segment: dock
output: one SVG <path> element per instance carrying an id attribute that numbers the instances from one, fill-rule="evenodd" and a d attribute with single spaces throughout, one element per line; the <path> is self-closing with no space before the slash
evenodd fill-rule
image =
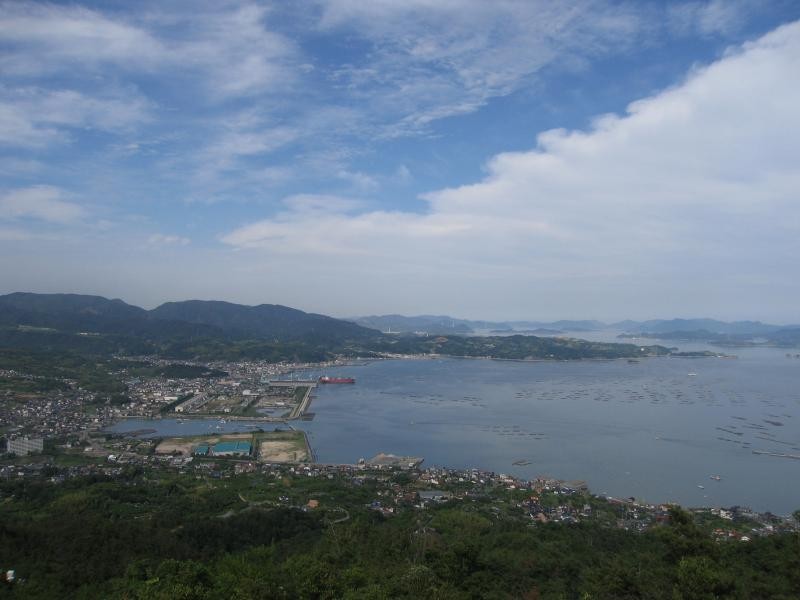
<path id="1" fill-rule="evenodd" d="M 287 420 L 292 420 L 297 419 L 303 416 L 311 402 L 312 398 L 311 394 L 316 385 L 317 384 L 313 383 L 308 385 L 302 384 L 306 389 L 303 399 L 299 402 L 291 412 Z M 301 387 L 298 385 L 294 387 Z"/>
<path id="2" fill-rule="evenodd" d="M 421 457 L 405 456 L 397 456 L 392 454 L 380 453 L 363 463 L 370 466 L 385 467 L 397 467 L 407 469 L 417 468 L 425 459 Z"/>

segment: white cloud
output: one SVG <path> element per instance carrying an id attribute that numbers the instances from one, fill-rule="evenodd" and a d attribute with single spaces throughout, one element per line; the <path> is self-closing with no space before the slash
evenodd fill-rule
<path id="1" fill-rule="evenodd" d="M 638 5 L 579 0 L 568 7 L 544 1 L 431 0 L 356 2 L 352 0 L 313 0 L 301 10 L 252 2 L 192 3 L 192 7 L 147 2 L 134 11 L 29 2 L 0 3 L 0 42 L 5 43 L 0 72 L 18 84 L 12 94 L 38 96 L 33 103 L 14 97 L 0 105 L 0 143 L 36 149 L 74 138 L 80 127 L 122 132 L 152 117 L 155 126 L 176 134 L 177 146 L 196 135 L 197 152 L 187 154 L 162 147 L 169 169 L 194 169 L 197 189 L 186 194 L 207 199 L 237 196 L 229 190 L 239 185 L 224 179 L 251 180 L 251 169 L 263 168 L 269 154 L 292 145 L 298 149 L 293 164 L 304 176 L 342 183 L 337 191 L 355 193 L 375 192 L 379 178 L 355 166 L 351 156 L 369 152 L 375 141 L 430 132 L 432 122 L 476 111 L 493 97 L 506 95 L 531 84 L 543 68 L 633 48 L 652 27 L 652 15 Z M 303 42 L 309 34 L 326 42 L 346 36 L 364 50 L 348 55 L 353 64 L 342 64 L 341 56 L 305 55 Z M 46 91 L 29 86 L 36 77 L 44 88 L 52 74 L 72 88 Z M 329 162 L 325 158 L 345 147 L 349 155 Z M 109 95 L 107 90 L 122 79 L 127 89 Z M 252 116 L 250 123 L 240 121 L 240 114 L 219 111 L 230 108 Z M 144 100 L 145 92 L 160 102 Z"/>
<path id="2" fill-rule="evenodd" d="M 279 126 L 273 127 L 260 123 L 247 125 L 243 127 L 226 123 L 225 130 L 206 146 L 200 154 L 200 159 L 203 170 L 210 169 L 217 171 L 236 166 L 236 158 L 263 155 L 274 151 L 292 142 L 297 139 L 299 132 L 291 128 Z"/>
<path id="3" fill-rule="evenodd" d="M 171 13 L 164 10 L 139 12 L 136 17 L 107 14 L 75 5 L 61 6 L 28 2 L 7 2 L 0 5 L 0 39 L 11 47 L 0 59 L 0 70 L 7 75 L 22 77 L 70 71 L 75 73 L 98 72 L 110 66 L 128 72 L 154 73 L 168 71 L 201 75 L 200 84 L 212 98 L 240 97 L 267 91 L 284 90 L 293 82 L 295 70 L 300 70 L 297 53 L 291 40 L 268 29 L 265 24 L 269 11 L 254 3 L 200 6 L 191 12 Z"/>
<path id="4" fill-rule="evenodd" d="M 155 246 L 168 246 L 173 245 L 184 246 L 190 244 L 192 241 L 188 238 L 176 235 L 166 234 L 153 234 L 148 237 L 148 244 Z"/>
<path id="5" fill-rule="evenodd" d="M 248 182 L 259 186 L 280 184 L 292 178 L 295 174 L 292 168 L 266 162 L 272 154 L 295 142 L 304 133 L 294 128 L 275 124 L 251 110 L 231 115 L 214 124 L 214 130 L 208 133 L 209 140 L 195 154 L 188 156 L 189 164 L 186 168 L 194 170 L 193 181 L 197 190 L 194 201 L 213 202 L 217 195 L 232 188 L 239 190 Z"/>
<path id="6" fill-rule="evenodd" d="M 690 294 L 751 306 L 753 301 L 738 289 L 748 281 L 783 285 L 800 251 L 800 205 L 796 202 L 800 179 L 796 158 L 800 153 L 800 81 L 796 76 L 800 57 L 800 22 L 783 27 L 698 71 L 678 86 L 632 104 L 624 115 L 600 116 L 589 131 L 552 130 L 539 136 L 536 150 L 498 155 L 490 161 L 486 178 L 479 183 L 426 194 L 429 210 L 423 214 L 396 212 L 313 214 L 300 210 L 241 227 L 222 238 L 225 243 L 250 251 L 301 259 L 307 266 L 305 277 L 328 265 L 327 256 L 348 256 L 336 266 L 338 275 L 353 282 L 369 281 L 388 266 L 412 265 L 424 282 L 426 273 L 433 268 L 440 278 L 429 293 L 447 295 L 446 288 L 477 297 L 498 294 L 521 310 L 526 298 L 544 297 L 557 286 L 563 296 L 576 298 L 560 305 L 564 311 L 585 309 L 587 294 L 606 307 L 636 298 L 652 302 L 655 309 L 673 293 Z M 800 283 L 793 283 L 794 294 L 800 293 Z"/>
<path id="7" fill-rule="evenodd" d="M 199 185 L 215 197 L 214 188 L 224 187 L 219 175 L 249 179 L 252 166 L 246 159 L 292 144 L 300 150 L 293 162 L 305 177 L 344 181 L 348 193 L 371 193 L 379 188 L 378 177 L 352 167 L 352 154 L 368 153 L 374 141 L 426 134 L 434 121 L 476 111 L 493 97 L 506 95 L 530 83 L 541 69 L 572 55 L 595 55 L 623 49 L 635 41 L 645 21 L 631 8 L 582 0 L 568 10 L 547 2 L 486 2 L 471 0 L 436 2 L 352 2 L 348 0 L 313 1 L 319 12 L 310 14 L 300 27 L 317 27 L 312 35 L 350 37 L 365 50 L 354 55 L 352 64 L 334 60 L 322 68 L 307 69 L 296 49 L 276 38 L 270 42 L 262 22 L 269 19 L 269 12 L 247 5 L 217 21 L 219 30 L 201 24 L 192 29 L 198 55 L 209 56 L 212 64 L 218 55 L 226 67 L 218 69 L 241 83 L 263 71 L 235 53 L 278 57 L 273 61 L 259 63 L 268 71 L 290 64 L 291 78 L 284 68 L 269 86 L 270 75 L 253 89 L 260 93 L 274 84 L 297 92 L 292 108 L 284 107 L 280 120 L 268 117 L 273 108 L 267 104 L 246 112 L 250 122 L 237 114 L 224 122 L 225 134 L 211 135 L 207 148 L 200 153 Z M 223 32 L 228 42 L 222 51 L 214 40 Z M 318 62 L 328 63 L 328 57 L 313 57 Z M 246 76 L 236 75 L 240 67 L 247 70 Z M 198 19 L 206 23 L 207 14 Z"/>
<path id="8" fill-rule="evenodd" d="M 211 77 L 211 94 L 220 98 L 245 96 L 267 92 L 284 91 L 294 83 L 296 72 L 303 70 L 300 56 L 293 44 L 288 38 L 272 31 L 265 26 L 269 10 L 252 3 L 244 3 L 232 11 L 221 11 L 202 15 L 190 22 L 190 26 L 193 30 L 194 40 L 176 48 L 180 64 L 207 70 Z"/>
<path id="9" fill-rule="evenodd" d="M 67 224 L 79 221 L 87 212 L 80 206 L 62 199 L 64 195 L 62 191 L 55 187 L 44 185 L 12 190 L 0 195 L 0 219 L 8 219 L 13 220 L 27 218 L 58 224 Z"/>
<path id="10" fill-rule="evenodd" d="M 63 134 L 54 127 L 50 126 L 44 126 L 35 122 L 24 108 L 10 103 L 0 101 L 0 144 L 4 145 L 34 147 L 40 147 L 52 142 L 63 139 Z"/>
<path id="11" fill-rule="evenodd" d="M 371 192 L 377 190 L 380 186 L 378 179 L 363 172 L 356 172 L 345 169 L 340 169 L 336 174 L 337 178 L 349 183 L 355 192 Z"/>
<path id="12" fill-rule="evenodd" d="M 361 64 L 344 65 L 333 74 L 334 81 L 355 96 L 364 95 L 375 110 L 395 117 L 395 121 L 383 133 L 388 136 L 406 135 L 426 128 L 432 121 L 475 111 L 493 97 L 506 95 L 527 84 L 545 66 L 577 56 L 595 56 L 611 51 L 619 52 L 635 43 L 648 25 L 642 13 L 626 5 L 579 1 L 566 8 L 563 4 L 539 1 L 519 2 L 508 1 L 486 2 L 479 0 L 413 0 L 409 2 L 338 0 L 321 0 L 320 28 L 324 31 L 345 31 L 372 43 L 372 50 Z"/>
<path id="13" fill-rule="evenodd" d="M 114 132 L 122 132 L 148 119 L 149 103 L 142 98 L 134 94 L 123 97 L 90 97 L 73 90 L 46 90 L 39 88 L 0 88 L 0 144 L 12 146 L 39 147 L 55 142 L 66 140 L 70 129 L 96 129 Z"/>
<path id="14" fill-rule="evenodd" d="M 106 17 L 95 11 L 75 5 L 65 6 L 28 2 L 4 2 L 0 8 L 0 38 L 9 44 L 17 44 L 22 47 L 16 52 L 5 52 L 0 62 L 3 72 L 14 75 L 26 75 L 46 73 L 65 63 L 79 65 L 82 69 L 104 63 L 114 63 L 128 67 L 138 67 L 156 64 L 166 52 L 166 48 L 156 39 L 139 27 Z"/>
<path id="15" fill-rule="evenodd" d="M 703 35 L 714 35 L 729 34 L 740 29 L 745 22 L 749 13 L 763 9 L 763 5 L 752 0 L 706 0 L 672 4 L 667 7 L 668 24 L 678 33 L 687 34 L 698 32 Z"/>

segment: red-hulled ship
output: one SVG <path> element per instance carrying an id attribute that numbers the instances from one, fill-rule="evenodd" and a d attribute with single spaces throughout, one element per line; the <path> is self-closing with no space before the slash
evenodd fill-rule
<path id="1" fill-rule="evenodd" d="M 355 384 L 355 378 L 345 377 L 336 377 L 322 376 L 317 380 L 321 384 Z"/>

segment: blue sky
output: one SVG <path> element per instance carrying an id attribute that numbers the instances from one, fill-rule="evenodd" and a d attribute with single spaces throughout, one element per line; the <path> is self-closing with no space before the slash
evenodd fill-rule
<path id="1" fill-rule="evenodd" d="M 473 318 L 640 318 L 690 316 L 800 321 L 796 310 L 800 172 L 800 4 L 792 1 L 570 2 L 447 0 L 312 0 L 295 2 L 196 2 L 0 3 L 0 292 L 22 291 L 95 293 L 150 307 L 174 299 L 210 298 L 249 303 L 279 303 L 340 316 L 381 313 L 444 313 Z"/>

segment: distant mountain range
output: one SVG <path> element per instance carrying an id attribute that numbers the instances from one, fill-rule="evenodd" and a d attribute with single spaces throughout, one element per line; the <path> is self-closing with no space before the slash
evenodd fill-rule
<path id="1" fill-rule="evenodd" d="M 361 324 L 273 304 L 247 306 L 225 302 L 192 300 L 166 303 L 150 311 L 122 302 L 89 295 L 13 293 L 0 297 L 0 348 L 37 351 L 76 352 L 86 355 L 135 354 L 155 354 L 169 358 L 242 359 L 308 361 L 321 361 L 337 356 L 372 356 L 418 354 L 526 359 L 614 358 L 666 354 L 669 350 L 662 346 L 643 347 L 638 344 L 614 344 L 514 334 L 507 329 L 513 326 L 535 331 L 540 324 L 533 322 L 500 323 L 456 320 L 445 317 L 376 317 L 361 320 Z M 438 333 L 433 336 L 387 335 L 364 324 L 393 331 L 399 329 Z M 552 323 L 550 330 L 595 327 L 594 321 L 560 322 Z M 487 330 L 503 328 L 503 336 L 468 336 L 472 326 Z"/>
<path id="2" fill-rule="evenodd" d="M 149 311 L 117 299 L 110 300 L 99 296 L 72 294 L 40 294 L 19 292 L 0 296 L 0 326 L 24 326 L 56 329 L 67 332 L 90 332 L 110 334 L 146 336 L 156 338 L 221 336 L 237 339 L 266 339 L 282 342 L 312 338 L 319 340 L 334 339 L 373 339 L 381 333 L 422 333 L 442 335 L 485 333 L 532 333 L 554 335 L 565 332 L 584 332 L 610 329 L 632 334 L 644 333 L 673 335 L 689 333 L 738 336 L 770 335 L 800 329 L 800 325 L 776 325 L 753 321 L 726 322 L 707 318 L 635 321 L 629 320 L 611 323 L 594 320 L 526 321 L 488 321 L 460 319 L 448 316 L 422 315 L 417 316 L 387 315 L 360 317 L 344 320 L 274 304 L 249 306 L 220 301 L 191 300 L 165 303 Z"/>
<path id="3" fill-rule="evenodd" d="M 757 321 L 745 321 L 725 322 L 713 319 L 701 318 L 697 319 L 680 319 L 637 321 L 624 321 L 612 324 L 609 328 L 622 330 L 629 333 L 643 332 L 658 333 L 704 331 L 716 334 L 747 335 L 760 335 L 772 333 L 784 329 L 796 328 L 798 326 L 786 326 L 767 324 Z"/>
<path id="4" fill-rule="evenodd" d="M 695 341 L 727 346 L 769 345 L 783 347 L 800 347 L 800 325 L 777 325 L 753 321 L 726 322 L 709 318 L 687 319 L 666 319 L 639 321 L 628 320 L 609 323 L 593 320 L 523 321 L 481 321 L 461 319 L 445 316 L 422 315 L 418 316 L 384 315 L 353 318 L 352 322 L 391 334 L 418 333 L 432 335 L 516 335 L 557 336 L 567 334 L 578 337 L 583 333 L 594 331 L 609 330 L 622 332 L 620 339 L 643 338 L 680 341 Z"/>
<path id="5" fill-rule="evenodd" d="M 155 354 L 172 358 L 287 360 L 308 362 L 326 360 L 335 356 L 373 356 L 389 354 L 430 354 L 506 358 L 591 358 L 639 355 L 639 344 L 605 344 L 555 337 L 567 331 L 571 333 L 610 328 L 627 331 L 624 337 L 649 337 L 670 340 L 704 341 L 722 345 L 750 345 L 765 344 L 789 347 L 800 345 L 800 327 L 783 327 L 748 321 L 729 323 L 707 319 L 681 319 L 607 324 L 592 320 L 543 322 L 533 321 L 473 321 L 440 316 L 407 317 L 399 315 L 364 317 L 352 322 L 272 304 L 248 306 L 225 302 L 192 300 L 166 303 L 150 311 L 120 301 L 89 295 L 14 293 L 0 297 L 0 348 L 8 348 L 101 355 L 117 354 L 130 355 Z M 647 354 L 662 354 L 669 351 L 663 346 L 648 346 Z"/>
<path id="6" fill-rule="evenodd" d="M 736 347 L 765 345 L 790 348 L 800 346 L 800 325 L 775 325 L 754 321 L 723 322 L 711 319 L 673 319 L 638 322 L 627 321 L 617 324 L 618 328 L 627 331 L 619 338 L 624 339 L 639 338 L 678 341 L 702 342 L 722 346 Z"/>
<path id="7" fill-rule="evenodd" d="M 383 315 L 379 316 L 358 317 L 351 319 L 355 323 L 385 332 L 396 333 L 418 332 L 432 334 L 460 333 L 465 335 L 488 331 L 493 332 L 555 334 L 570 332 L 583 332 L 603 330 L 619 330 L 626 333 L 661 333 L 705 331 L 715 334 L 746 335 L 763 335 L 800 327 L 795 325 L 784 326 L 767 324 L 756 321 L 746 321 L 726 322 L 707 318 L 689 319 L 669 319 L 638 321 L 628 320 L 609 323 L 593 320 L 525 321 L 486 321 L 459 319 L 454 317 L 425 315 L 417 316 Z"/>
<path id="8" fill-rule="evenodd" d="M 444 316 L 421 315 L 411 317 L 394 314 L 390 315 L 359 317 L 350 320 L 359 325 L 387 333 L 408 333 L 419 332 L 431 334 L 468 334 L 473 333 L 473 322 Z"/>
<path id="9" fill-rule="evenodd" d="M 425 333 L 433 335 L 460 334 L 468 335 L 478 332 L 506 332 L 510 333 L 521 332 L 531 332 L 544 329 L 557 333 L 565 331 L 590 331 L 608 328 L 607 324 L 592 320 L 563 320 L 551 322 L 531 321 L 488 321 L 459 319 L 454 317 L 425 315 L 413 316 L 391 315 L 356 317 L 349 320 L 357 324 L 387 333 Z"/>

